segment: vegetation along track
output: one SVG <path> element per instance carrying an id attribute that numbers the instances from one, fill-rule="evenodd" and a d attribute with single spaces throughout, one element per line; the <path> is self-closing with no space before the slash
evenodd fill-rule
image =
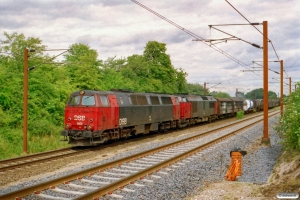
<path id="1" fill-rule="evenodd" d="M 150 174 L 154 173 L 163 174 L 168 172 L 159 171 L 163 169 L 170 170 L 186 163 L 200 151 L 233 135 L 262 121 L 262 116 L 253 118 L 239 121 L 239 124 L 235 123 L 228 125 L 166 145 L 149 150 L 123 158 L 98 166 L 68 175 L 46 182 L 17 191 L 2 195 L 0 199 L 15 199 L 15 197 L 22 197 L 26 196 L 30 199 L 35 199 L 36 195 L 40 197 L 54 197 L 61 199 L 91 199 L 108 194 L 114 196 L 119 196 L 111 192 L 117 189 L 121 189 L 130 192 L 134 191 L 133 190 L 123 187 L 129 184 L 133 184 L 137 187 L 141 187 L 144 185 L 135 183 L 134 181 L 139 180 L 147 182 L 152 181 L 144 177 L 151 176 L 155 178 L 160 178 L 159 176 Z M 269 117 L 276 115 L 279 112 L 272 112 Z"/>

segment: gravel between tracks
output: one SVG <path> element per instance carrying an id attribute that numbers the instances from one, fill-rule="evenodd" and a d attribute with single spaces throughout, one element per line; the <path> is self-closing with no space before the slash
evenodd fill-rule
<path id="1" fill-rule="evenodd" d="M 203 151 L 202 155 L 188 163 L 183 167 L 177 168 L 173 171 L 168 171 L 168 175 L 160 175 L 162 179 L 155 179 L 154 183 L 149 184 L 144 182 L 138 182 L 141 184 L 145 184 L 147 186 L 140 188 L 133 186 L 126 186 L 136 191 L 132 193 L 130 192 L 118 191 L 117 193 L 121 194 L 127 199 L 183 199 L 197 193 L 198 189 L 203 187 L 208 183 L 222 180 L 230 163 L 230 158 L 229 154 L 230 150 L 236 147 L 248 150 L 248 154 L 243 159 L 243 175 L 240 179 L 240 181 L 248 181 L 258 183 L 264 183 L 267 179 L 272 170 L 272 169 L 281 150 L 281 146 L 278 144 L 279 140 L 271 127 L 278 121 L 274 117 L 269 120 L 269 126 L 272 147 L 269 150 L 264 148 L 259 148 L 259 145 L 249 145 L 249 141 L 255 141 L 261 137 L 262 133 L 262 124 L 257 125 L 257 126 L 235 136 L 204 151 Z M 178 137 L 173 137 L 171 141 L 170 137 L 166 140 L 154 143 L 153 142 L 141 145 L 139 149 L 129 150 L 125 153 L 121 153 L 113 157 L 97 162 L 92 163 L 80 166 L 71 170 L 63 171 L 59 173 L 46 176 L 30 181 L 4 188 L 0 190 L 0 194 L 2 194 L 41 182 L 77 171 L 88 168 L 126 156 L 171 142 L 190 136 L 191 134 Z M 269 161 L 267 163 L 261 162 L 262 158 Z M 256 170 L 262 168 L 266 171 L 262 174 L 262 170 Z M 104 197 L 104 199 L 110 199 L 110 197 Z"/>
<path id="2" fill-rule="evenodd" d="M 241 182 L 250 182 L 258 184 L 266 183 L 268 178 L 272 171 L 277 159 L 281 152 L 281 146 L 279 143 L 280 140 L 278 136 L 272 128 L 278 119 L 273 117 L 269 121 L 269 128 L 271 143 L 271 148 L 264 148 L 257 144 L 260 140 L 263 132 L 262 123 L 256 126 L 234 136 L 227 140 L 217 144 L 201 152 L 202 155 L 183 166 L 174 170 L 160 179 L 151 184 L 147 184 L 147 187 L 140 189 L 135 187 L 136 192 L 132 193 L 122 191 L 118 191 L 117 194 L 123 195 L 125 199 L 177 199 L 184 199 L 194 195 L 209 183 L 215 182 L 223 180 L 226 172 L 231 161 L 229 154 L 231 150 L 238 147 L 247 150 L 248 154 L 243 157 L 243 164 L 242 175 L 239 180 Z M 101 199 L 112 199 L 108 196 Z M 195 197 L 194 199 L 207 199 L 205 198 L 199 198 Z M 211 199 L 218 199 L 220 198 L 215 198 L 210 196 Z M 249 141 L 255 141 L 254 144 Z M 142 182 L 137 182 L 142 184 Z"/>

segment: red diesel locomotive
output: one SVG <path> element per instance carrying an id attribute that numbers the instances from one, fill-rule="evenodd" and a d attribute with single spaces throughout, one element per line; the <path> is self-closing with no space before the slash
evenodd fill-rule
<path id="1" fill-rule="evenodd" d="M 102 91 L 82 90 L 71 93 L 65 108 L 65 128 L 61 131 L 61 135 L 69 138 L 69 143 L 75 146 L 91 146 L 101 144 L 111 140 L 117 140 L 123 138 L 127 138 L 133 135 L 142 134 L 146 134 L 150 132 L 162 131 L 170 129 L 180 128 L 202 122 L 209 121 L 228 116 L 234 116 L 239 111 L 243 111 L 244 99 L 238 98 L 215 98 L 212 96 L 205 96 L 185 94 L 174 95 L 151 93 L 136 93 L 129 91 L 122 90 Z"/>

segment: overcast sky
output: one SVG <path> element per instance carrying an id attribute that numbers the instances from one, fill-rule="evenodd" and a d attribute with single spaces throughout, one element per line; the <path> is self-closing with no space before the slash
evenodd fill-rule
<path id="1" fill-rule="evenodd" d="M 184 69 L 188 74 L 187 79 L 189 83 L 208 83 L 207 88 L 211 87 L 220 82 L 213 90 L 226 92 L 233 96 L 237 87 L 239 91 L 248 92 L 253 89 L 262 88 L 262 71 L 250 72 L 241 72 L 254 66 L 253 61 L 262 61 L 264 51 L 241 41 L 226 41 L 215 45 L 244 64 L 241 65 L 199 41 L 194 41 L 193 37 L 153 14 L 129 0 L 86 0 L 82 1 L 60 0 L 0 0 L 0 31 L 11 33 L 15 32 L 22 33 L 27 37 L 39 37 L 49 49 L 60 48 L 66 48 L 75 43 L 83 43 L 98 51 L 99 59 L 105 60 L 110 57 L 122 58 L 135 54 L 142 54 L 147 41 L 158 41 L 167 45 L 167 52 L 170 56 L 174 67 Z M 284 77 L 292 77 L 293 83 L 300 80 L 300 44 L 300 0 L 227 0 L 251 22 L 259 22 L 268 21 L 268 37 L 272 42 L 275 52 L 269 42 L 269 61 L 278 60 L 275 50 L 280 60 L 284 61 L 285 70 Z M 214 39 L 231 37 L 213 29 L 209 29 L 208 25 L 227 24 L 244 24 L 249 23 L 224 0 L 139 0 L 137 1 L 191 32 L 205 39 Z M 263 35 L 252 26 L 242 26 L 218 26 L 217 28 L 228 33 L 251 43 L 263 46 Z M 279 75 L 269 70 L 269 89 L 279 94 Z M 279 72 L 281 65 L 277 62 L 269 62 L 269 68 Z M 284 93 L 288 94 L 288 87 L 284 87 Z M 262 24 L 256 27 L 262 32 Z M 0 40 L 5 39 L 1 33 Z M 287 84 L 288 79 L 284 79 Z"/>

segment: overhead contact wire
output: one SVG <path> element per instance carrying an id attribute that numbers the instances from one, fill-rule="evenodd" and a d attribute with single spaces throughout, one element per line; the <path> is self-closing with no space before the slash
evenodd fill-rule
<path id="1" fill-rule="evenodd" d="M 270 42 L 275 53 L 278 60 L 278 61 L 280 60 L 278 55 L 273 44 L 271 40 L 262 33 L 255 25 L 251 24 L 251 22 L 242 14 L 231 4 L 227 1 L 229 0 L 224 0 L 235 10 L 248 22 L 258 31 L 266 38 L 267 38 L 269 42 Z M 284 69 L 286 76 L 288 76 L 285 70 Z"/>
<path id="2" fill-rule="evenodd" d="M 49 59 L 44 62 L 43 62 L 36 66 L 34 66 L 28 69 L 29 70 L 35 69 L 37 67 L 43 65 L 41 64 L 45 64 L 52 61 L 53 60 L 57 57 L 69 51 L 69 49 L 57 55 L 52 57 L 52 58 Z"/>
<path id="3" fill-rule="evenodd" d="M 204 42 L 205 39 L 198 35 L 184 28 L 172 21 L 163 16 L 158 13 L 147 7 L 135 0 L 130 0 L 133 2 L 150 12 L 154 14 L 164 20 L 173 25 L 179 29 L 185 32 L 191 36 L 198 40 L 204 44 L 212 48 L 230 59 L 249 70 L 249 68 L 245 67 L 246 66 L 247 66 L 246 64 L 240 61 L 234 57 L 212 44 L 209 45 Z M 245 66 L 242 65 L 243 63 Z M 215 47 L 217 48 L 214 48 Z"/>

